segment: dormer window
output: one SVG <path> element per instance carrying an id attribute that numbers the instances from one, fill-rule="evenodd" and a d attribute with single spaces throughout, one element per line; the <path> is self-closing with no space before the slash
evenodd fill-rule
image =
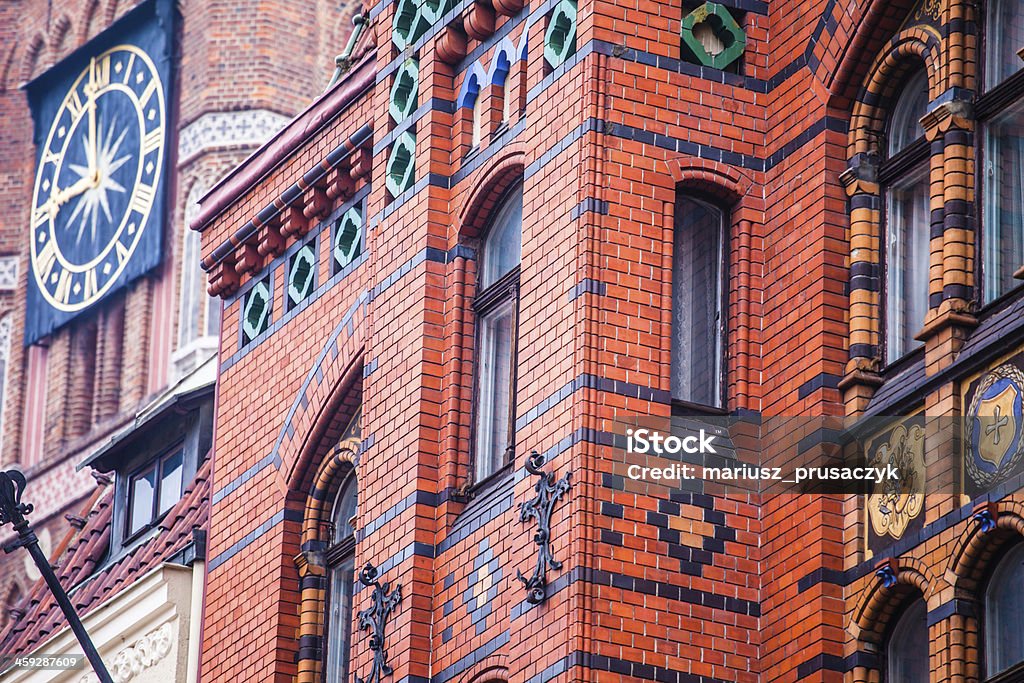
<path id="1" fill-rule="evenodd" d="M 109 556 L 115 558 L 142 542 L 162 519 L 179 503 L 211 449 L 212 443 L 214 381 L 216 375 L 216 357 L 212 357 L 139 413 L 134 422 L 118 433 L 81 464 L 114 475 L 115 487 Z"/>
<path id="2" fill-rule="evenodd" d="M 131 476 L 128 485 L 128 494 L 126 538 L 132 537 L 141 531 L 151 526 L 181 498 L 183 481 L 184 449 L 182 445 L 178 445 Z"/>

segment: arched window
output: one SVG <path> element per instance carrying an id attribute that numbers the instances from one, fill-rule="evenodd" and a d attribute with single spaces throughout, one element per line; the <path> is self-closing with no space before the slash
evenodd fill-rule
<path id="1" fill-rule="evenodd" d="M 926 603 L 923 599 L 918 598 L 906 608 L 893 629 L 888 640 L 886 650 L 886 683 L 927 683 L 930 679 L 929 652 L 929 644 Z"/>
<path id="2" fill-rule="evenodd" d="M 479 482 L 499 470 L 512 459 L 514 448 L 514 394 L 518 317 L 518 295 L 522 236 L 523 188 L 520 182 L 505 194 L 485 236 L 480 255 L 478 284 L 474 307 L 477 318 L 477 371 L 474 434 L 474 479 Z"/>
<path id="3" fill-rule="evenodd" d="M 175 376 L 182 377 L 216 352 L 220 318 L 220 301 L 206 292 L 206 279 L 201 267 L 201 235 L 188 227 L 198 212 L 200 200 L 205 192 L 205 185 L 196 182 L 187 195 L 181 250 L 181 275 L 179 284 L 178 329 L 176 349 L 174 356 Z"/>
<path id="4" fill-rule="evenodd" d="M 1024 542 L 1013 548 L 1001 561 L 990 579 L 985 595 L 984 646 L 987 677 L 991 677 L 1024 662 Z"/>
<path id="5" fill-rule="evenodd" d="M 673 400 L 715 407 L 723 406 L 724 291 L 725 273 L 724 261 L 726 212 L 712 203 L 683 194 L 678 194 L 675 205 L 672 286 L 671 393 Z"/>
<path id="6" fill-rule="evenodd" d="M 1024 48 L 1024 16 L 1018 0 L 990 0 L 986 7 L 984 80 L 986 92 L 977 100 L 976 111 L 980 121 L 983 140 L 980 165 L 982 202 L 981 271 L 983 302 L 990 302 L 1022 283 L 1014 278 L 1014 273 L 1024 265 L 1024 74 L 1020 71 L 1024 63 L 1018 52 Z"/>
<path id="7" fill-rule="evenodd" d="M 351 470 L 340 489 L 333 509 L 330 544 L 325 556 L 328 569 L 328 610 L 326 629 L 324 679 L 327 683 L 348 683 L 351 639 L 353 591 L 355 576 L 355 532 L 353 525 L 357 510 L 357 481 L 355 472 Z"/>
<path id="8" fill-rule="evenodd" d="M 928 147 L 920 121 L 927 111 L 929 101 L 926 71 L 922 68 L 911 75 L 903 85 L 891 111 L 886 132 L 888 154 L 879 169 L 879 179 L 885 186 L 885 319 L 886 361 L 891 363 L 921 344 L 914 337 L 921 330 L 928 310 L 930 206 Z"/>

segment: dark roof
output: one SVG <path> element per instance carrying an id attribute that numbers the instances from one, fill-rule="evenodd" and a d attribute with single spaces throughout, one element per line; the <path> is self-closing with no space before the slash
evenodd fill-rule
<path id="1" fill-rule="evenodd" d="M 102 566 L 110 543 L 113 490 L 111 485 L 99 490 L 87 515 L 84 527 L 63 543 L 67 548 L 56 561 L 56 572 L 63 587 L 71 593 L 71 600 L 80 616 L 87 614 L 153 569 L 172 559 L 193 542 L 193 529 L 206 529 L 209 511 L 211 458 L 207 457 L 180 501 L 158 523 L 159 531 L 106 566 Z M 24 615 L 12 620 L 0 637 L 0 656 L 27 654 L 67 626 L 66 620 L 41 578 L 32 588 L 17 608 Z"/>

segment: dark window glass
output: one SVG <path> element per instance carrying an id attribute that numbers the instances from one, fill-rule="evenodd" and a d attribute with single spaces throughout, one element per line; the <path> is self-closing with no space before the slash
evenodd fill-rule
<path id="1" fill-rule="evenodd" d="M 1019 51 L 1024 48 L 1024 13 L 1019 0 L 987 0 L 985 48 L 985 81 L 986 91 L 993 88 L 1024 67 L 1024 62 L 1019 55 Z"/>
<path id="2" fill-rule="evenodd" d="M 984 233 L 982 238 L 984 265 L 984 280 L 983 287 L 986 302 L 991 301 L 1020 284 L 1013 276 L 1015 271 L 1024 265 L 1024 100 L 999 113 L 985 125 L 983 157 Z"/>
<path id="3" fill-rule="evenodd" d="M 982 300 L 987 304 L 1023 283 L 1012 276 L 1024 265 L 1024 80 L 1019 73 L 1024 64 L 1024 12 L 1019 0 L 988 0 L 985 4 L 984 62 L 983 67 L 985 93 L 977 100 L 975 108 L 979 116 L 981 217 L 982 227 L 980 240 Z"/>
<path id="4" fill-rule="evenodd" d="M 923 599 L 918 599 L 908 607 L 900 617 L 889 639 L 887 649 L 887 670 L 886 683 L 928 683 L 930 679 L 929 654 L 929 643 L 926 605 Z"/>
<path id="5" fill-rule="evenodd" d="M 888 152 L 890 157 L 905 149 L 924 135 L 924 130 L 920 119 L 927 113 L 929 102 L 927 76 L 925 70 L 919 70 L 908 79 L 902 88 L 891 113 L 887 134 L 889 143 Z"/>
<path id="6" fill-rule="evenodd" d="M 180 447 L 160 457 L 156 462 L 130 477 L 128 483 L 127 536 L 131 536 L 149 526 L 181 499 L 184 477 L 184 451 Z"/>
<path id="7" fill-rule="evenodd" d="M 928 149 L 924 142 L 921 119 L 927 112 L 929 104 L 927 73 L 921 68 L 911 73 L 898 91 L 898 95 L 891 108 L 886 132 L 888 156 L 879 170 L 885 189 L 885 286 L 884 297 L 886 362 L 893 362 L 922 344 L 914 338 L 923 327 L 929 304 L 930 218 L 930 195 Z"/>
<path id="8" fill-rule="evenodd" d="M 474 412 L 474 477 L 478 482 L 499 470 L 512 456 L 514 437 L 512 430 L 514 407 L 514 384 L 516 360 L 519 270 L 521 258 L 523 191 L 520 183 L 506 194 L 486 234 L 481 251 L 479 287 L 474 306 L 477 316 L 476 388 Z"/>
<path id="9" fill-rule="evenodd" d="M 724 262 L 723 245 L 725 213 L 714 205 L 686 196 L 679 196 L 676 203 L 673 256 L 672 291 L 672 307 L 671 391 L 673 399 L 717 407 L 722 405 L 722 369 L 724 316 L 722 311 Z"/>
<path id="10" fill-rule="evenodd" d="M 989 583 L 985 597 L 985 619 L 984 638 L 986 674 L 991 677 L 1024 661 L 1024 544 L 1020 544 L 1008 553 L 998 566 Z"/>
<path id="11" fill-rule="evenodd" d="M 329 581 L 326 652 L 324 670 L 326 683 L 347 683 L 349 679 L 353 592 L 355 577 L 354 561 L 355 545 L 353 522 L 358 508 L 357 479 L 351 472 L 340 489 L 333 511 L 332 520 L 334 529 L 333 542 L 327 552 Z"/>

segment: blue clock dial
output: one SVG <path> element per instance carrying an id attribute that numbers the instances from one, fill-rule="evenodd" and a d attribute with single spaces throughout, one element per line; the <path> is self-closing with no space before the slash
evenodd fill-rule
<path id="1" fill-rule="evenodd" d="M 113 286 L 129 261 L 149 221 L 163 166 L 165 115 L 163 88 L 157 71 L 146 53 L 134 46 L 122 44 L 94 58 L 73 83 L 53 121 L 39 163 L 33 204 L 31 254 L 36 281 L 45 298 L 56 308 L 69 312 L 83 309 L 99 299 Z"/>

